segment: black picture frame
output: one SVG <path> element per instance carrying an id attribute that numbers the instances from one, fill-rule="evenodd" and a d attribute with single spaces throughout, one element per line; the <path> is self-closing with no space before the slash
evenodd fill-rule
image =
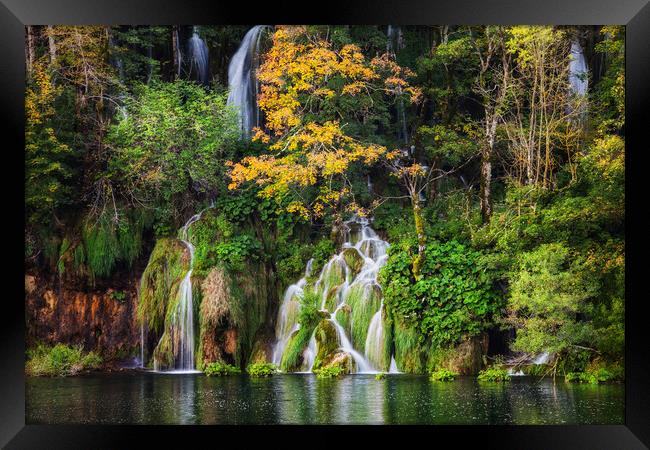
<path id="1" fill-rule="evenodd" d="M 637 449 L 650 447 L 650 356 L 642 284 L 646 265 L 643 260 L 646 248 L 640 238 L 646 228 L 645 208 L 629 208 L 643 197 L 643 154 L 647 152 L 646 140 L 650 86 L 650 5 L 647 0 L 502 0 L 492 1 L 470 0 L 403 1 L 339 0 L 323 2 L 282 0 L 258 4 L 209 0 L 174 1 L 132 0 L 1 0 L 0 10 L 1 58 L 0 82 L 2 123 L 6 131 L 2 135 L 2 175 L 6 232 L 3 241 L 14 244 L 5 258 L 5 287 L 0 315 L 1 352 L 0 375 L 0 445 L 11 449 L 34 448 L 132 448 L 138 445 L 170 444 L 190 437 L 217 445 L 226 443 L 226 438 L 236 438 L 241 446 L 248 448 L 251 439 L 266 435 L 270 442 L 294 447 L 307 438 L 310 446 L 326 444 L 341 432 L 324 427 L 211 427 L 63 426 L 25 425 L 24 355 L 25 347 L 25 316 L 20 264 L 24 229 L 24 216 L 19 216 L 24 207 L 24 77 L 24 24 L 239 24 L 243 23 L 422 24 L 626 24 L 626 238 L 628 242 L 626 256 L 626 343 L 625 424 L 605 426 L 499 426 L 348 427 L 343 431 L 361 431 L 377 443 L 396 438 L 407 445 L 428 446 L 450 439 L 455 448 L 471 441 L 479 448 L 607 448 Z M 349 445 L 339 441 L 328 445 Z M 137 445 L 134 436 L 143 440 Z"/>

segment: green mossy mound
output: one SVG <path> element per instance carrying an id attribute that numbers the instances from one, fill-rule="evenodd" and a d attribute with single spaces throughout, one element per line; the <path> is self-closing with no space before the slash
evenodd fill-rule
<path id="1" fill-rule="evenodd" d="M 156 333 L 161 332 L 165 322 L 165 318 L 168 313 L 170 300 L 177 298 L 179 285 L 189 269 L 189 253 L 183 243 L 177 239 L 171 238 L 162 238 L 157 241 L 141 280 L 137 310 L 137 316 L 140 323 L 145 323 L 148 329 Z"/>
<path id="2" fill-rule="evenodd" d="M 358 249 L 350 247 L 343 250 L 342 254 L 345 261 L 350 270 L 353 277 L 357 275 L 360 271 L 363 266 L 365 261 L 362 255 L 360 255 Z"/>
<path id="3" fill-rule="evenodd" d="M 361 353 L 365 352 L 365 343 L 369 326 L 373 316 L 379 309 L 381 305 L 381 290 L 375 285 L 355 285 L 351 287 L 346 303 L 351 307 L 351 340 L 355 349 Z"/>
<path id="4" fill-rule="evenodd" d="M 337 330 L 330 320 L 326 319 L 322 319 L 319 323 L 314 332 L 317 346 L 317 352 L 314 363 L 313 369 L 319 369 L 330 356 L 338 350 L 339 346 Z"/>

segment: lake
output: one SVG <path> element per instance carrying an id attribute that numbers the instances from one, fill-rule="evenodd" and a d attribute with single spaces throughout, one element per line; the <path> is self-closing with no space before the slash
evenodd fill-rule
<path id="1" fill-rule="evenodd" d="M 267 379 L 254 379 L 244 374 L 224 377 L 207 377 L 201 374 L 171 374 L 135 371 L 92 374 L 65 378 L 46 378 L 26 377 L 26 423 L 31 424 L 622 424 L 624 420 L 624 384 L 585 385 L 567 384 L 561 378 L 540 380 L 530 377 L 515 377 L 508 383 L 485 383 L 470 377 L 461 377 L 453 382 L 431 382 L 426 376 L 399 374 L 390 374 L 380 381 L 372 375 L 350 375 L 335 379 L 319 379 L 311 374 L 279 374 Z"/>

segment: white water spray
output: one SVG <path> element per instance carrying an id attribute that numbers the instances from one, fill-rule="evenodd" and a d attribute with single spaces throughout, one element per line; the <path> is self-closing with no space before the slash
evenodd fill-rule
<path id="1" fill-rule="evenodd" d="M 262 34 L 267 25 L 257 25 L 246 33 L 237 51 L 231 59 L 228 70 L 229 93 L 227 104 L 235 106 L 238 110 L 241 128 L 244 136 L 248 137 L 252 128 L 259 125 L 259 111 L 257 105 L 257 99 L 258 87 L 256 73 L 259 61 L 259 47 Z"/>
<path id="2" fill-rule="evenodd" d="M 209 51 L 206 42 L 199 36 L 198 27 L 194 26 L 192 36 L 188 44 L 189 48 L 190 62 L 191 63 L 190 70 L 191 72 L 195 70 L 197 71 L 196 78 L 200 83 L 205 84 L 208 82 L 209 74 L 209 68 L 208 64 L 209 58 Z"/>
<path id="3" fill-rule="evenodd" d="M 347 303 L 354 291 L 360 297 L 359 302 L 370 302 L 377 291 L 382 291 L 377 281 L 379 271 L 387 260 L 387 251 L 389 244 L 378 237 L 366 218 L 354 218 L 344 224 L 345 240 L 340 253 L 334 256 L 326 263 L 314 285 L 314 289 L 321 294 L 321 311 L 329 313 L 329 319 L 336 331 L 340 351 L 348 353 L 355 363 L 353 370 L 359 373 L 376 373 L 378 368 L 383 367 L 385 336 L 382 314 L 383 310 L 383 300 L 374 312 L 367 331 L 365 342 L 365 355 L 358 351 L 335 316 Z M 278 316 L 276 331 L 276 342 L 273 355 L 273 362 L 279 364 L 290 336 L 300 327 L 297 321 L 298 311 L 300 307 L 298 300 L 303 294 L 311 268 L 311 261 L 303 278 L 295 284 L 287 288 Z M 312 371 L 318 348 L 313 334 L 303 354 L 302 371 Z M 356 275 L 346 261 L 345 252 L 355 251 L 359 260 L 363 262 Z M 331 286 L 333 273 L 340 274 L 341 283 Z"/>

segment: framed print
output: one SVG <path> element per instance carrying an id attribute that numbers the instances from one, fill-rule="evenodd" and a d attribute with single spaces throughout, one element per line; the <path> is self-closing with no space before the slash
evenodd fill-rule
<path id="1" fill-rule="evenodd" d="M 645 448 L 648 444 L 648 356 L 642 307 L 642 208 L 627 206 L 643 198 L 642 189 L 650 9 L 646 2 L 568 2 L 562 5 L 474 1 L 369 5 L 351 1 L 308 12 L 300 2 L 257 7 L 209 2 L 87 3 L 72 1 L 3 2 L 3 122 L 7 128 L 6 176 L 8 240 L 17 244 L 5 277 L 12 289 L 5 299 L 2 442 L 8 448 L 130 448 L 134 432 L 151 445 L 185 441 L 187 434 L 216 444 L 226 437 L 246 440 L 251 430 L 278 444 L 296 433 L 304 444 L 358 431 L 378 440 L 403 435 L 430 439 L 440 432 L 464 445 L 522 448 Z M 13 258 L 23 258 L 22 276 Z"/>

